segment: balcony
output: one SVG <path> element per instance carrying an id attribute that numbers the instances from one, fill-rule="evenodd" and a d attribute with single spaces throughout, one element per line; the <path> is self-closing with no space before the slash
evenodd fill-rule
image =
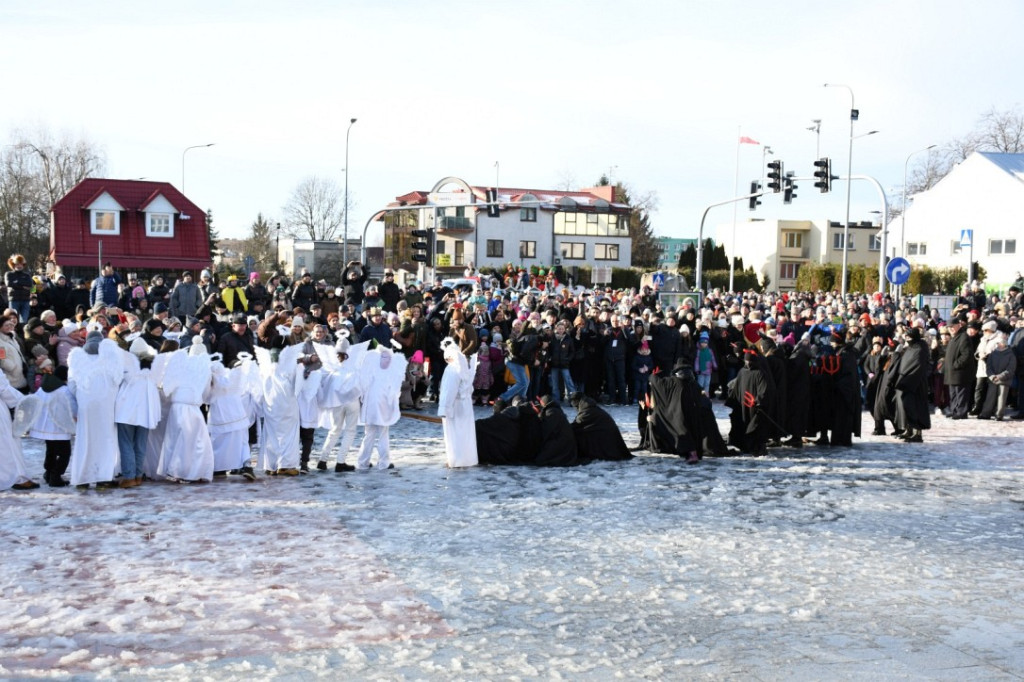
<path id="1" fill-rule="evenodd" d="M 471 218 L 460 216 L 443 216 L 439 218 L 439 232 L 446 233 L 464 233 L 471 232 L 476 228 Z"/>
<path id="2" fill-rule="evenodd" d="M 809 259 L 809 246 L 795 247 L 788 247 L 784 246 L 780 248 L 779 255 L 782 258 Z"/>

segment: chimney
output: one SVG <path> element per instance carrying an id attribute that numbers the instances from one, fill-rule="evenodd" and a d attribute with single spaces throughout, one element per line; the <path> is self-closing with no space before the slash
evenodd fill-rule
<path id="1" fill-rule="evenodd" d="M 600 186 L 581 189 L 580 191 L 589 193 L 613 204 L 615 200 L 615 188 L 612 184 L 605 186 Z"/>

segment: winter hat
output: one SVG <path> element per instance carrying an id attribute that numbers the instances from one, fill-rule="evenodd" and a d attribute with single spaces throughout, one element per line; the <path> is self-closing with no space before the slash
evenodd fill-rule
<path id="1" fill-rule="evenodd" d="M 293 317 L 290 327 L 304 327 L 304 318 L 300 315 L 296 315 Z"/>
<path id="2" fill-rule="evenodd" d="M 211 272 L 207 269 L 203 269 L 201 272 L 200 278 L 202 279 L 203 278 L 212 279 L 212 277 Z"/>
<path id="3" fill-rule="evenodd" d="M 259 278 L 259 273 L 257 272 L 250 272 L 249 275 L 249 281 L 251 282 Z"/>
<path id="4" fill-rule="evenodd" d="M 49 354 L 48 350 L 43 346 L 39 344 L 35 344 L 31 349 L 31 353 L 35 358 L 48 356 Z"/>
<path id="5" fill-rule="evenodd" d="M 144 288 L 140 285 L 135 287 L 132 291 L 132 298 L 136 299 L 140 299 L 145 297 L 146 293 Z"/>
<path id="6" fill-rule="evenodd" d="M 410 358 L 409 362 L 413 363 L 424 364 L 424 356 L 422 350 L 416 350 Z"/>
<path id="7" fill-rule="evenodd" d="M 103 341 L 103 333 L 96 331 L 90 331 L 87 336 L 82 350 L 91 355 L 97 355 L 98 353 L 100 343 Z"/>
<path id="8" fill-rule="evenodd" d="M 162 329 L 165 328 L 161 320 L 155 318 L 151 318 L 145 322 L 144 327 L 145 332 L 151 333 L 158 327 Z"/>
<path id="9" fill-rule="evenodd" d="M 699 342 L 708 342 L 709 340 L 709 336 L 708 332 L 704 331 L 702 331 L 699 336 Z"/>
<path id="10" fill-rule="evenodd" d="M 496 344 L 500 344 L 503 340 L 503 335 L 499 332 L 495 332 L 492 338 L 492 342 Z"/>
<path id="11" fill-rule="evenodd" d="M 647 340 L 643 340 L 640 346 L 640 349 L 645 351 L 649 350 L 649 344 Z"/>
<path id="12" fill-rule="evenodd" d="M 994 320 L 989 320 L 985 322 L 981 325 L 982 331 L 996 331 L 998 328 L 998 323 Z"/>
<path id="13" fill-rule="evenodd" d="M 163 313 L 168 311 L 168 308 L 166 304 L 162 302 L 159 302 L 155 304 L 153 309 L 155 314 Z"/>

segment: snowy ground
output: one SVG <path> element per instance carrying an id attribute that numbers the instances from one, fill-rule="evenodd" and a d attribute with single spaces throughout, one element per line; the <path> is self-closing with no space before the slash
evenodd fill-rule
<path id="1" fill-rule="evenodd" d="M 601 463 L 569 470 L 482 468 L 454 472 L 444 469 L 440 425 L 404 419 L 391 432 L 396 473 L 317 473 L 294 479 L 262 478 L 254 485 L 232 480 L 205 485 L 148 484 L 132 490 L 78 492 L 74 488 L 0 493 L 0 539 L 5 549 L 0 570 L 0 678 L 266 679 L 749 679 L 753 680 L 1024 679 L 1023 423 L 936 420 L 923 445 L 895 444 L 891 438 L 867 436 L 850 449 L 777 450 L 770 457 L 709 460 L 690 467 L 677 458 L 645 455 L 627 463 Z M 636 442 L 634 410 L 613 409 L 631 444 Z M 24 441 L 33 474 L 41 475 L 42 446 Z"/>

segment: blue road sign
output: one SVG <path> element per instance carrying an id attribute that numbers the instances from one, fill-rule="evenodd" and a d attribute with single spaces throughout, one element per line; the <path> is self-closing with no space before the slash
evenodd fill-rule
<path id="1" fill-rule="evenodd" d="M 244 267 L 247 272 L 251 272 L 254 268 L 255 264 L 255 260 L 253 256 L 246 256 L 244 259 Z"/>
<path id="2" fill-rule="evenodd" d="M 885 270 L 886 277 L 890 283 L 898 286 L 904 284 L 908 281 L 911 270 L 910 264 L 905 258 L 897 257 L 890 260 Z"/>
<path id="3" fill-rule="evenodd" d="M 665 276 L 663 272 L 658 272 L 653 275 L 652 280 L 654 284 L 660 288 L 665 285 Z"/>
<path id="4" fill-rule="evenodd" d="M 973 229 L 961 229 L 960 246 L 964 248 L 972 247 L 973 237 Z"/>

